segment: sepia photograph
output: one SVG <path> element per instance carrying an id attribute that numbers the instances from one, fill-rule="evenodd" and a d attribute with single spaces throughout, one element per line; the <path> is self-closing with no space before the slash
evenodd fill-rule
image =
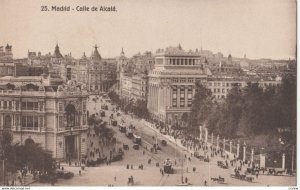
<path id="1" fill-rule="evenodd" d="M 90 187 L 177 187 L 183 188 L 230 187 L 281 187 L 297 190 L 297 0 L 291 0 L 72 0 L 0 0 L 0 185 L 1 189 L 19 187 L 31 189 Z"/>

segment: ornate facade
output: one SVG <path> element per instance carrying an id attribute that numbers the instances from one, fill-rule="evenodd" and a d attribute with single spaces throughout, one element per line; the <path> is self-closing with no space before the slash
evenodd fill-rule
<path id="1" fill-rule="evenodd" d="M 86 142 L 87 140 L 87 116 L 86 103 L 88 95 L 85 85 L 79 85 L 73 81 L 69 81 L 66 85 L 52 86 L 48 84 L 46 80 L 27 77 L 25 81 L 17 78 L 10 78 L 11 83 L 7 83 L 7 79 L 0 78 L 0 86 L 2 90 L 0 90 L 0 128 L 3 130 L 8 130 L 12 132 L 14 142 L 23 144 L 29 142 L 39 143 L 44 148 L 52 152 L 53 157 L 57 159 L 78 158 L 86 154 L 87 148 Z"/>

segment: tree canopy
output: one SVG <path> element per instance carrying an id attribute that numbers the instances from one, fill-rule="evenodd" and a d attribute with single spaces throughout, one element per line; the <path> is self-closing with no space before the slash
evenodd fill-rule
<path id="1" fill-rule="evenodd" d="M 205 124 L 210 132 L 228 138 L 247 138 L 259 135 L 273 136 L 272 138 L 280 137 L 285 143 L 290 143 L 295 144 L 296 140 L 296 79 L 291 77 L 286 77 L 282 80 L 282 84 L 278 86 L 268 86 L 264 89 L 260 87 L 258 83 L 248 83 L 246 87 L 242 88 L 240 86 L 236 85 L 232 88 L 223 102 L 213 103 L 210 90 L 200 83 L 196 83 L 196 91 L 189 119 L 190 123 L 190 127 L 199 127 L 200 124 Z"/>

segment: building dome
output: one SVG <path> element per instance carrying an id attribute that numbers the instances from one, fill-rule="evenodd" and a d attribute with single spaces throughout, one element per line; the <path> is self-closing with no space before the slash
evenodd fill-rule
<path id="1" fill-rule="evenodd" d="M 58 44 L 57 43 L 55 49 L 54 53 L 54 57 L 59 58 L 63 58 L 62 54 L 60 52 Z"/>
<path id="2" fill-rule="evenodd" d="M 99 52 L 98 51 L 98 46 L 96 45 L 93 47 L 95 48 L 93 53 L 92 54 L 91 58 L 94 60 L 101 60 L 101 56 Z"/>

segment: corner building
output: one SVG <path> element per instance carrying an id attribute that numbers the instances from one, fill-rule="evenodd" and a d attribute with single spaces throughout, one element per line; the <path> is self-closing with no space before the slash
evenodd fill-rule
<path id="1" fill-rule="evenodd" d="M 17 78 L 11 78 L 10 81 L 13 81 L 14 87 L 6 90 L 6 86 L 0 77 L 1 86 L 0 95 L 0 124 L 1 130 L 10 131 L 13 135 L 13 142 L 23 144 L 32 142 L 40 144 L 43 148 L 52 152 L 52 156 L 57 159 L 69 159 L 67 158 L 77 159 L 86 154 L 87 148 L 87 116 L 86 103 L 88 95 L 85 87 L 77 84 L 73 81 L 69 81 L 66 85 L 52 86 L 44 83 L 44 79 L 35 80 L 27 78 L 27 82 L 21 81 Z"/>
<path id="2" fill-rule="evenodd" d="M 159 49 L 156 53 L 155 58 L 155 66 L 154 70 L 150 71 L 149 76 L 148 108 L 151 115 L 154 119 L 167 126 L 178 125 L 183 114 L 191 111 L 192 102 L 195 92 L 195 82 L 200 81 L 206 84 L 207 76 L 211 74 L 208 69 L 204 68 L 204 63 L 201 62 L 201 56 L 196 52 L 191 51 L 187 52 L 182 49 L 180 45 L 177 47 L 170 47 L 163 50 Z"/>

